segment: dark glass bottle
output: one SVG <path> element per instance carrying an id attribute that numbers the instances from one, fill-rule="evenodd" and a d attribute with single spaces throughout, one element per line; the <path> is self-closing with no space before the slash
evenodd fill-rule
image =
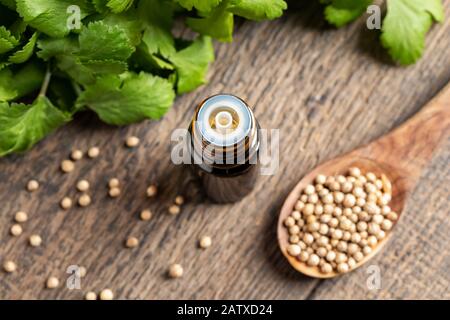
<path id="1" fill-rule="evenodd" d="M 253 190 L 258 176 L 258 162 L 260 144 L 259 125 L 248 105 L 241 99 L 235 96 L 226 94 L 220 94 L 208 98 L 198 105 L 189 128 L 191 139 L 191 155 L 192 165 L 196 173 L 200 177 L 206 193 L 209 198 L 218 203 L 227 203 L 239 201 Z"/>

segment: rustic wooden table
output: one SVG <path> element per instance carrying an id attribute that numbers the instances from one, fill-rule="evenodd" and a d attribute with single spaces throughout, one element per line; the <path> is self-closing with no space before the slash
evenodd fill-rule
<path id="1" fill-rule="evenodd" d="M 450 298 L 450 221 L 449 217 L 450 141 L 443 141 L 408 202 L 404 217 L 387 247 L 372 260 L 381 270 L 381 290 L 369 290 L 366 284 L 368 275 L 366 266 L 336 279 L 323 281 L 307 278 L 295 272 L 283 258 L 277 246 L 276 225 L 278 212 L 289 191 L 306 172 L 321 162 L 368 142 L 388 132 L 414 114 L 450 80 L 450 19 L 434 27 L 428 36 L 426 53 L 419 63 L 408 68 L 394 67 L 376 40 L 377 34 L 364 29 L 362 20 L 338 31 L 327 27 L 315 5 L 306 5 L 288 12 L 282 19 L 272 22 L 239 24 L 233 44 L 217 44 L 217 60 L 211 68 L 210 83 L 195 92 L 178 98 L 174 106 L 161 121 L 150 121 L 120 129 L 104 126 L 91 113 L 80 116 L 72 123 L 59 130 L 25 155 L 0 159 L 0 260 L 13 259 L 19 270 L 13 274 L 0 273 L 0 299 L 81 299 L 88 290 L 98 291 L 109 286 L 120 299 L 167 299 L 258 298 L 263 299 L 416 298 Z M 218 92 L 231 92 L 250 102 L 263 128 L 280 128 L 280 166 L 277 174 L 261 178 L 255 191 L 244 200 L 233 205 L 214 205 L 205 199 L 195 181 L 186 181 L 183 170 L 172 165 L 170 159 L 170 136 L 173 129 L 187 126 L 195 104 L 205 97 Z M 83 177 L 91 181 L 92 206 L 62 211 L 57 203 L 65 196 L 76 197 L 75 182 Z M 59 163 L 68 156 L 72 148 L 86 148 L 94 145 L 101 147 L 101 156 L 94 160 L 82 159 L 72 174 L 64 175 L 59 171 Z M 88 271 L 81 283 L 81 290 L 68 290 L 64 284 L 68 265 L 84 265 Z M 18 238 L 10 237 L 9 232 L 16 210 L 26 210 L 30 220 L 24 224 L 24 233 Z M 167 209 L 177 193 L 186 194 L 189 200 L 178 217 L 167 215 Z M 115 175 L 123 182 L 122 196 L 114 200 L 107 198 L 106 182 Z M 166 275 L 168 266 L 175 262 L 181 263 L 185 270 L 184 277 L 170 281 Z M 145 197 L 146 186 L 153 181 L 159 184 L 161 194 L 152 202 Z M 124 138 L 133 133 L 143 141 L 135 151 L 123 147 Z M 59 277 L 63 282 L 60 288 L 53 290 L 45 289 L 45 281 L 50 274 Z M 204 252 L 197 248 L 200 235 L 212 235 L 213 246 Z M 140 238 L 140 247 L 125 250 L 123 242 L 129 234 Z M 31 233 L 41 234 L 43 241 L 42 247 L 32 248 L 26 242 Z M 25 190 L 26 182 L 32 178 L 40 180 L 41 188 L 33 194 Z M 150 222 L 138 220 L 138 211 L 149 207 L 155 214 Z M 446 15 L 450 17 L 450 0 L 445 0 Z"/>

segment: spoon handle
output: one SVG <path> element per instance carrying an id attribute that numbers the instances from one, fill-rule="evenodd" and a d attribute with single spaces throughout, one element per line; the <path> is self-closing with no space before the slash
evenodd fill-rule
<path id="1" fill-rule="evenodd" d="M 414 116 L 392 132 L 386 135 L 364 147 L 355 151 L 358 155 L 378 161 L 398 170 L 406 181 L 406 189 L 412 189 L 420 176 L 422 169 L 431 158 L 434 151 L 438 145 L 449 137 L 450 133 L 450 82 L 424 107 Z"/>

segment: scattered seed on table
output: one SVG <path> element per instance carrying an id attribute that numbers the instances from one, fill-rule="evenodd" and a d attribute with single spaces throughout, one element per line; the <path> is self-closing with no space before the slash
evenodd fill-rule
<path id="1" fill-rule="evenodd" d="M 15 215 L 15 221 L 19 223 L 22 223 L 27 221 L 28 220 L 28 216 L 26 212 L 22 211 L 18 211 Z"/>
<path id="2" fill-rule="evenodd" d="M 129 248 L 134 248 L 138 246 L 139 244 L 139 240 L 135 237 L 131 237 L 133 236 L 129 237 L 128 237 L 125 243 L 126 247 Z"/>
<path id="3" fill-rule="evenodd" d="M 152 218 L 152 212 L 150 210 L 146 209 L 144 210 L 142 210 L 140 214 L 140 219 L 144 221 L 148 221 L 149 220 Z"/>
<path id="4" fill-rule="evenodd" d="M 181 265 L 179 264 L 172 264 L 169 269 L 169 276 L 172 278 L 178 278 L 182 276 L 183 274 L 183 269 Z"/>
<path id="5" fill-rule="evenodd" d="M 83 152 L 80 150 L 76 149 L 72 151 L 71 155 L 71 159 L 75 161 L 80 160 L 83 158 Z"/>
<path id="6" fill-rule="evenodd" d="M 156 196 L 158 189 L 157 191 L 157 186 L 155 185 L 151 185 L 147 188 L 146 192 L 148 197 L 152 197 Z"/>
<path id="7" fill-rule="evenodd" d="M 100 298 L 100 300 L 113 300 L 114 296 L 114 295 L 111 289 L 105 289 L 101 291 L 99 296 Z"/>
<path id="8" fill-rule="evenodd" d="M 91 147 L 90 149 L 89 147 L 88 154 L 89 158 L 95 158 L 99 156 L 100 150 L 98 147 Z"/>
<path id="9" fill-rule="evenodd" d="M 82 194 L 78 200 L 78 203 L 81 207 L 85 207 L 89 205 L 90 205 L 91 201 L 91 199 L 89 195 L 87 194 L 83 194 L 83 196 Z"/>
<path id="10" fill-rule="evenodd" d="M 180 195 L 176 197 L 174 202 L 175 202 L 176 205 L 180 205 L 184 204 L 184 197 Z"/>
<path id="11" fill-rule="evenodd" d="M 67 197 L 64 197 L 61 201 L 60 206 L 64 209 L 66 210 L 72 207 L 72 202 L 71 198 Z"/>
<path id="12" fill-rule="evenodd" d="M 49 289 L 53 289 L 58 287 L 59 285 L 59 279 L 55 277 L 52 276 L 48 278 L 46 283 L 46 287 Z"/>
<path id="13" fill-rule="evenodd" d="M 12 273 L 16 271 L 17 267 L 16 264 L 12 261 L 8 260 L 3 263 L 3 267 L 4 271 L 8 273 Z"/>
<path id="14" fill-rule="evenodd" d="M 39 182 L 35 180 L 30 180 L 27 184 L 27 190 L 31 192 L 36 191 L 39 187 Z"/>
<path id="15" fill-rule="evenodd" d="M 139 144 L 140 140 L 138 137 L 134 136 L 131 136 L 126 139 L 126 146 L 131 148 L 135 147 Z"/>
<path id="16" fill-rule="evenodd" d="M 111 198 L 115 198 L 119 196 L 121 192 L 121 190 L 120 189 L 116 187 L 117 188 L 111 188 L 109 191 L 109 195 Z"/>
<path id="17" fill-rule="evenodd" d="M 211 237 L 207 236 L 203 236 L 203 238 L 202 236 L 199 242 L 200 248 L 205 249 L 209 248 L 212 244 L 212 240 Z"/>
<path id="18" fill-rule="evenodd" d="M 73 171 L 75 167 L 74 162 L 70 160 L 63 160 L 61 163 L 61 170 L 65 173 L 69 173 Z"/>
<path id="19" fill-rule="evenodd" d="M 23 231 L 22 227 L 18 224 L 14 224 L 14 226 L 13 224 L 10 230 L 11 235 L 16 236 L 17 236 L 21 235 Z"/>
<path id="20" fill-rule="evenodd" d="M 85 295 L 85 300 L 97 300 L 97 294 L 95 292 L 89 291 L 91 292 L 87 292 Z"/>
<path id="21" fill-rule="evenodd" d="M 178 215 L 180 212 L 180 207 L 177 205 L 171 205 L 169 208 L 169 213 L 172 215 Z"/>
<path id="22" fill-rule="evenodd" d="M 118 188 L 120 184 L 119 180 L 117 178 L 114 178 L 110 179 L 108 184 L 109 188 Z"/>
<path id="23" fill-rule="evenodd" d="M 34 234 L 29 237 L 29 244 L 34 247 L 36 247 L 40 246 L 42 242 L 42 238 L 38 235 Z"/>
<path id="24" fill-rule="evenodd" d="M 87 272 L 87 270 L 84 266 L 80 266 L 82 267 L 79 267 L 79 274 L 81 278 L 85 277 Z"/>
<path id="25" fill-rule="evenodd" d="M 88 181 L 83 179 L 78 182 L 76 186 L 79 191 L 81 192 L 85 192 L 89 189 L 90 185 Z"/>

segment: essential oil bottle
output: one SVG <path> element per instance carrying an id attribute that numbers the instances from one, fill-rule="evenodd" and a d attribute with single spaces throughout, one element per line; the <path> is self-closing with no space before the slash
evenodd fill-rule
<path id="1" fill-rule="evenodd" d="M 208 98 L 198 105 L 189 128 L 191 139 L 191 162 L 195 172 L 200 178 L 207 196 L 215 202 L 220 203 L 229 203 L 239 201 L 253 190 L 258 176 L 258 162 L 260 144 L 259 125 L 248 105 L 241 99 L 235 96 L 227 94 L 219 94 Z"/>

